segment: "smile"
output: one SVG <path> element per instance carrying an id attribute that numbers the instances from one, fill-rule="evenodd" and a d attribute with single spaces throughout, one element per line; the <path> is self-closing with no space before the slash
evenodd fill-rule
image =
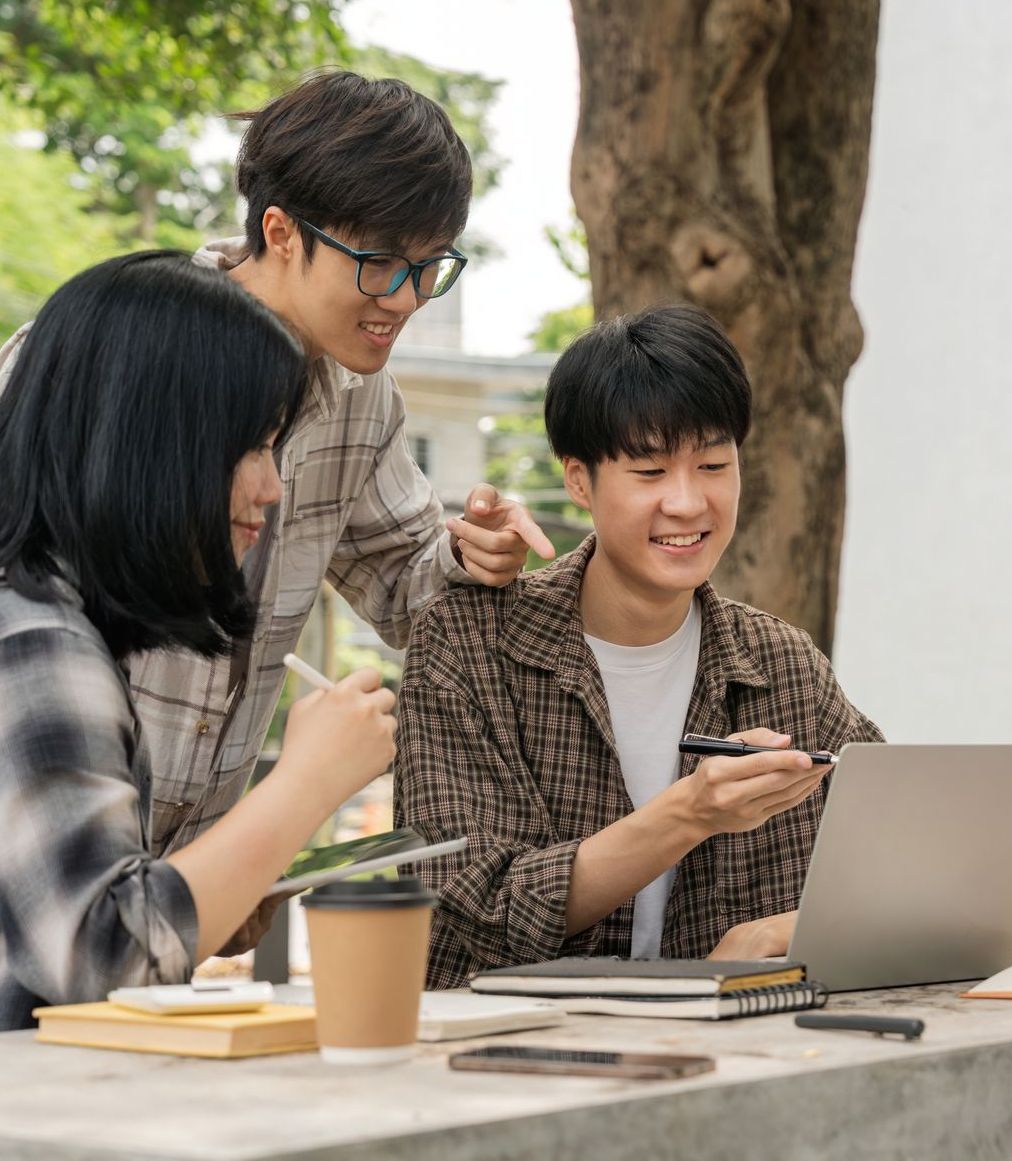
<path id="1" fill-rule="evenodd" d="M 650 542 L 666 546 L 685 547 L 693 545 L 701 541 L 706 533 L 699 532 L 682 535 L 673 535 L 658 537 L 652 537 Z"/>
<path id="2" fill-rule="evenodd" d="M 389 335 L 393 332 L 394 328 L 393 324 L 365 323 L 360 323 L 361 327 L 369 333 L 381 336 L 385 336 Z"/>

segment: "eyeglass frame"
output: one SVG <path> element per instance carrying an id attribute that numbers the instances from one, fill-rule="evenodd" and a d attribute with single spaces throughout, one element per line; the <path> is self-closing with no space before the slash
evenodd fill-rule
<path id="1" fill-rule="evenodd" d="M 469 259 L 454 247 L 449 247 L 448 253 L 436 256 L 418 263 L 410 261 L 406 256 L 383 250 L 356 250 L 344 244 L 304 219 L 294 219 L 325 244 L 355 260 L 357 264 L 356 285 L 360 293 L 370 297 L 387 297 L 397 292 L 410 276 L 417 296 L 429 300 L 445 295 L 454 286 Z M 402 276 L 394 275 L 388 288 L 382 293 L 367 292 L 360 286 L 364 260 L 377 257 L 396 258 L 407 264 Z M 458 263 L 458 269 L 449 284 L 437 295 L 426 295 L 420 288 L 421 275 L 426 268 L 447 258 L 454 258 Z"/>

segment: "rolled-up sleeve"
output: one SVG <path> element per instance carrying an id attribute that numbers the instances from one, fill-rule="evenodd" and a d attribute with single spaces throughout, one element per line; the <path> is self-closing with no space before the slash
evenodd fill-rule
<path id="1" fill-rule="evenodd" d="M 65 627 L 32 629 L 0 638 L 0 816 L 4 821 L 4 840 L 0 845 L 0 930 L 3 942 L 3 974 L 33 996 L 51 1004 L 100 999 L 115 985 L 184 982 L 193 971 L 197 938 L 197 913 L 187 884 L 170 864 L 153 858 L 146 846 L 147 774 L 124 681 L 100 643 Z"/>

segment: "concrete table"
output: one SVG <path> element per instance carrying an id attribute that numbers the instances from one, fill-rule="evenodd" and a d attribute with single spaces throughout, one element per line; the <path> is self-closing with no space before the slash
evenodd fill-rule
<path id="1" fill-rule="evenodd" d="M 413 1061 L 381 1069 L 347 1070 L 323 1065 L 313 1053 L 219 1062 L 36 1044 L 30 1031 L 0 1035 L 0 1159 L 215 1161 L 497 1161 L 508 1158 L 733 1161 L 917 1158 L 921 1161 L 1012 1158 L 1012 1002 L 960 1000 L 958 984 L 833 996 L 829 1009 L 912 1015 L 925 1019 L 926 1032 L 918 1043 L 854 1032 L 817 1032 L 797 1028 L 788 1014 L 718 1023 L 574 1016 L 563 1027 L 494 1039 L 561 1046 L 651 1048 L 715 1055 L 718 1069 L 709 1075 L 682 1081 L 647 1081 L 450 1072 L 445 1057 L 467 1041 L 424 1046 Z"/>

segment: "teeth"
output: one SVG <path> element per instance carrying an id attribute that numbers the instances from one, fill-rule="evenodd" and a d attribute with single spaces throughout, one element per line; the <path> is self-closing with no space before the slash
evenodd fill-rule
<path id="1" fill-rule="evenodd" d="M 391 333 L 393 329 L 392 324 L 379 324 L 365 323 L 361 326 L 366 330 L 377 335 L 387 335 Z"/>
<path id="2" fill-rule="evenodd" d="M 655 542 L 663 545 L 674 546 L 689 546 L 698 542 L 702 537 L 702 533 L 697 532 L 693 534 L 684 536 L 674 536 L 658 537 L 654 538 Z"/>

